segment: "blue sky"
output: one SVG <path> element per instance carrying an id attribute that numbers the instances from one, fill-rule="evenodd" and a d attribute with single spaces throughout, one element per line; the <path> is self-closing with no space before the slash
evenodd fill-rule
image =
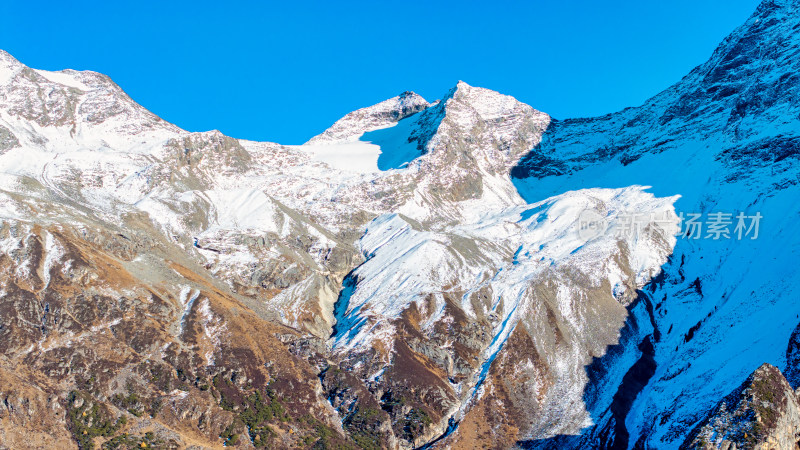
<path id="1" fill-rule="evenodd" d="M 557 118 L 594 116 L 637 105 L 670 85 L 708 57 L 719 41 L 749 16 L 758 4 L 758 0 L 590 1 L 546 2 L 542 1 L 440 2 L 425 1 L 293 2 L 235 2 L 177 1 L 160 4 L 141 2 L 36 2 L 12 0 L 4 3 L 0 20 L 0 47 L 31 67 L 52 70 L 67 68 L 92 70 L 108 74 L 134 99 L 163 118 L 191 131 L 218 129 L 233 137 L 300 144 L 348 112 L 412 89 L 431 101 L 440 97 L 459 80 L 509 94 Z"/>

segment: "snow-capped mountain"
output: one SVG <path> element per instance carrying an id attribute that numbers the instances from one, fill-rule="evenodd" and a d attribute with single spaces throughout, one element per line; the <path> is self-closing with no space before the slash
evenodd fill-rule
<path id="1" fill-rule="evenodd" d="M 137 104 L 106 76 L 90 72 L 33 70 L 0 50 L 0 390 L 0 448 L 107 446 L 321 448 L 594 448 L 655 448 L 777 445 L 796 441 L 800 307 L 796 303 L 797 155 L 800 148 L 800 4 L 795 0 L 767 1 L 721 44 L 708 61 L 644 105 L 593 119 L 556 120 L 506 95 L 461 82 L 432 104 L 411 91 L 349 114 L 305 144 L 294 146 L 236 140 L 215 131 L 194 134 L 167 123 Z M 689 227 L 699 216 L 703 229 Z"/>
<path id="2" fill-rule="evenodd" d="M 631 333 L 627 348 L 598 361 L 594 366 L 604 388 L 591 389 L 586 396 L 596 424 L 583 438 L 594 444 L 612 437 L 603 434 L 621 420 L 632 445 L 667 448 L 679 445 L 696 422 L 765 362 L 788 371 L 786 354 L 790 336 L 797 326 L 796 271 L 792 268 L 800 244 L 796 237 L 798 168 L 796 159 L 800 129 L 798 34 L 800 19 L 796 2 L 763 2 L 753 16 L 719 45 L 710 60 L 641 107 L 594 119 L 554 122 L 540 145 L 514 169 L 522 195 L 530 199 L 556 191 L 592 186 L 611 187 L 639 184 L 651 185 L 656 195 L 682 195 L 674 207 L 685 214 L 731 213 L 733 231 L 738 213 L 763 216 L 757 239 L 707 239 L 707 228 L 700 239 L 680 238 L 659 282 L 649 285 L 647 296 L 650 307 L 640 309 L 622 335 Z M 642 369 L 636 363 L 645 357 L 652 360 L 633 397 L 615 401 L 607 394 L 632 395 L 612 387 L 621 385 L 629 372 Z M 652 341 L 653 355 L 635 349 L 645 340 Z"/>

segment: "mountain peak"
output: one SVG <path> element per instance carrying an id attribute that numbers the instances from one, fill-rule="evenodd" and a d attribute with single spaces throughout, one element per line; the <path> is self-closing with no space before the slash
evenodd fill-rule
<path id="1" fill-rule="evenodd" d="M 60 151 L 89 148 L 113 148 L 126 151 L 141 146 L 143 135 L 163 137 L 181 132 L 179 128 L 162 120 L 137 103 L 107 76 L 96 72 L 67 70 L 49 71 L 30 68 L 5 51 L 0 50 L 0 108 L 7 113 L 2 126 L 9 131 L 4 134 L 13 134 L 19 137 L 27 135 L 24 131 L 32 122 L 41 127 L 51 127 L 63 134 L 61 139 L 35 139 L 27 143 L 35 147 Z M 112 145 L 113 137 L 118 138 Z"/>
<path id="2" fill-rule="evenodd" d="M 421 96 L 416 93 L 412 91 L 403 91 L 397 98 L 401 101 L 411 101 L 416 102 L 421 100 L 423 102 L 428 103 Z"/>
<path id="3" fill-rule="evenodd" d="M 2 49 L 0 49 L 0 61 L 10 61 L 14 62 L 19 63 L 11 54 L 6 51 Z"/>
<path id="4" fill-rule="evenodd" d="M 443 103 L 452 98 L 461 97 L 468 95 L 471 90 L 475 88 L 462 80 L 459 80 L 447 93 L 441 101 Z"/>
<path id="5" fill-rule="evenodd" d="M 500 119 L 510 119 L 524 115 L 542 116 L 543 120 L 547 115 L 538 111 L 526 104 L 519 101 L 515 98 L 490 89 L 472 86 L 463 81 L 459 81 L 436 106 L 436 112 L 443 120 L 446 116 L 452 122 L 459 125 L 463 129 L 469 129 L 479 122 L 490 122 Z"/>
<path id="6" fill-rule="evenodd" d="M 471 88 L 472 88 L 472 86 L 462 80 L 459 80 L 456 85 L 454 89 L 457 90 L 467 90 Z"/>
<path id="7" fill-rule="evenodd" d="M 0 86 L 8 83 L 19 70 L 26 67 L 10 54 L 0 48 Z"/>
<path id="8" fill-rule="evenodd" d="M 759 5 L 756 10 L 755 15 L 763 14 L 764 12 L 777 10 L 784 9 L 788 12 L 797 12 L 797 8 L 800 7 L 800 0 L 763 0 Z"/>
<path id="9" fill-rule="evenodd" d="M 343 140 L 356 140 L 364 133 L 389 126 L 403 119 L 428 108 L 430 104 L 421 96 L 411 91 L 406 91 L 397 96 L 371 106 L 359 109 L 344 116 L 322 133 L 310 139 L 307 143 L 319 143 Z"/>
<path id="10" fill-rule="evenodd" d="M 510 110 L 524 104 L 513 97 L 490 89 L 473 86 L 463 81 L 459 81 L 448 93 L 442 101 L 442 103 L 447 103 L 452 100 L 469 106 L 483 118 L 495 118 L 505 114 Z"/>

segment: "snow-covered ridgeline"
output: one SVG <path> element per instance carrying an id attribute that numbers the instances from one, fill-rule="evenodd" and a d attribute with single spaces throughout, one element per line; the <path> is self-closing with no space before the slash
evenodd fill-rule
<path id="1" fill-rule="evenodd" d="M 534 204 L 486 213 L 479 222 L 457 225 L 435 232 L 422 229 L 420 224 L 396 214 L 381 216 L 370 223 L 360 244 L 367 261 L 352 272 L 356 283 L 349 297 L 345 317 L 348 323 L 357 324 L 357 330 L 340 330 L 334 345 L 337 351 L 369 348 L 372 340 L 382 336 L 393 336 L 387 329 L 414 302 L 424 309 L 422 300 L 429 294 L 439 293 L 444 285 L 449 291 L 465 293 L 462 308 L 473 318 L 493 313 L 500 316 L 497 332 L 506 335 L 494 340 L 493 346 L 500 347 L 516 320 L 506 318 L 526 314 L 526 290 L 538 280 L 544 270 L 567 267 L 582 272 L 595 288 L 606 281 L 616 297 L 623 298 L 630 288 L 639 288 L 658 273 L 675 243 L 676 221 L 656 224 L 638 234 L 582 236 L 578 231 L 581 214 L 587 210 L 596 211 L 609 222 L 609 229 L 622 228 L 623 216 L 631 212 L 668 216 L 674 212 L 672 205 L 676 198 L 656 198 L 638 186 L 625 189 L 593 189 L 571 192 Z M 487 285 L 496 293 L 491 311 L 474 312 L 468 294 Z M 444 305 L 440 303 L 429 313 L 426 326 L 440 319 Z M 498 348 L 487 348 L 487 355 L 494 353 Z"/>

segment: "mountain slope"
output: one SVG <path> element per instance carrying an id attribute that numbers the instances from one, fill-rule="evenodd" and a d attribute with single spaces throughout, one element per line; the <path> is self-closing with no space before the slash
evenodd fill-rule
<path id="1" fill-rule="evenodd" d="M 295 446 L 317 427 L 340 427 L 340 439 L 402 447 L 422 445 L 442 433 L 479 398 L 490 367 L 525 314 L 542 307 L 534 291 L 552 289 L 555 278 L 586 278 L 588 261 L 606 261 L 609 277 L 588 277 L 602 309 L 611 308 L 618 321 L 590 332 L 578 324 L 599 311 L 580 311 L 575 319 L 561 308 L 575 308 L 563 287 L 546 308 L 549 323 L 527 322 L 529 337 L 551 339 L 549 327 L 562 322 L 570 329 L 573 358 L 586 359 L 580 335 L 599 333 L 605 342 L 614 340 L 626 299 L 658 270 L 671 248 L 670 233 L 660 227 L 632 240 L 603 239 L 585 246 L 570 233 L 582 208 L 589 206 L 613 217 L 628 204 L 640 204 L 654 211 L 670 211 L 673 199 L 657 200 L 639 190 L 573 192 L 527 207 L 508 178 L 508 170 L 539 138 L 550 118 L 510 97 L 460 83 L 433 107 L 409 93 L 339 121 L 325 142 L 296 147 L 238 141 L 215 132 L 189 133 L 154 118 L 103 77 L 92 73 L 31 71 L 5 54 L 2 124 L 10 144 L 0 159 L 5 172 L 3 221 L 14 231 L 6 248 L 14 286 L 32 286 L 6 294 L 8 336 L 28 336 L 9 365 L 40 347 L 32 366 L 52 353 L 71 353 L 74 330 L 32 325 L 56 320 L 49 297 L 57 294 L 69 303 L 73 289 L 92 292 L 84 278 L 69 277 L 67 290 L 37 280 L 50 277 L 54 262 L 22 271 L 32 252 L 14 253 L 28 241 L 47 241 L 36 226 L 68 233 L 73 246 L 86 241 L 97 255 L 85 258 L 91 280 L 99 280 L 111 297 L 139 285 L 169 299 L 159 315 L 108 316 L 108 324 L 79 320 L 85 330 L 112 329 L 111 340 L 80 331 L 81 347 L 90 343 L 100 353 L 86 362 L 88 372 L 64 371 L 51 388 L 67 412 L 95 403 L 111 417 L 124 417 L 142 428 L 138 408 L 150 401 L 158 435 L 183 444 L 239 435 L 247 424 L 250 443 Z M 277 423 L 250 424 L 235 414 L 208 428 L 202 420 L 189 428 L 171 421 L 163 406 L 172 395 L 203 402 L 203 416 L 217 408 L 250 411 L 249 397 L 278 391 L 293 422 L 294 437 Z M 379 142 L 381 155 L 412 144 L 416 155 L 400 168 L 361 173 L 339 171 L 314 160 L 314 147 L 362 138 Z M 252 358 L 265 350 L 241 333 L 239 308 L 282 342 L 263 365 L 272 369 L 282 351 L 302 359 L 295 374 L 251 373 Z M 130 366 L 142 358 L 167 363 L 177 372 L 178 391 L 169 391 Z M 131 373 L 123 379 L 80 378 L 104 365 L 102 355 L 135 344 L 135 354 L 115 372 Z M 417 289 L 382 281 L 370 272 L 418 277 Z M 414 261 L 442 257 L 442 252 L 450 254 L 437 279 Z M 22 315 L 21 303 L 24 291 L 40 298 L 35 318 Z M 580 386 L 580 364 L 559 375 L 537 366 L 530 369 L 573 380 L 576 393 Z M 274 379 L 292 383 L 298 376 L 310 390 L 276 391 Z M 168 334 L 150 334 L 145 344 L 130 330 L 156 328 Z M 386 224 L 422 234 L 384 236 Z M 373 345 L 375 335 L 358 335 L 365 323 L 384 339 L 382 346 Z M 162 353 L 173 345 L 184 350 L 180 360 L 171 360 Z M 92 424 L 57 421 L 73 433 Z M 401 258 L 376 259 L 376 255 L 398 250 L 408 252 Z M 123 425 L 108 426 L 96 440 L 110 437 Z M 95 104 L 92 115 L 81 115 L 82 105 Z M 39 259 L 60 261 L 46 249 Z M 233 394 L 225 387 L 247 379 Z M 149 303 L 140 296 L 133 296 L 133 305 Z M 394 297 L 395 289 L 408 289 L 404 297 Z M 113 268 L 97 272 L 105 259 Z M 361 273 L 374 289 L 357 281 Z M 313 422 L 295 422 L 311 414 Z M 190 325 L 198 313 L 201 326 Z M 64 305 L 56 309 L 74 316 Z M 62 262 L 72 268 L 74 257 Z"/>
<path id="2" fill-rule="evenodd" d="M 615 400 L 600 393 L 615 392 L 643 354 L 635 348 L 647 339 L 654 340 L 653 373 L 637 390 L 623 419 L 632 444 L 662 447 L 677 446 L 700 419 L 731 389 L 731 380 L 742 381 L 764 362 L 788 369 L 784 351 L 797 322 L 797 274 L 792 268 L 798 248 L 793 204 L 798 194 L 797 146 L 800 130 L 797 71 L 800 66 L 800 42 L 795 31 L 800 25 L 797 1 L 764 1 L 751 18 L 720 45 L 710 60 L 641 107 L 594 119 L 568 120 L 552 124 L 539 145 L 514 170 L 522 196 L 532 199 L 569 189 L 592 186 L 614 187 L 635 184 L 651 184 L 656 195 L 682 195 L 675 208 L 688 219 L 692 213 L 707 215 L 719 212 L 731 214 L 733 233 L 738 212 L 762 216 L 758 238 L 708 240 L 706 228 L 701 239 L 680 239 L 662 277 L 648 288 L 653 311 L 641 310 L 636 322 L 654 320 L 654 329 L 629 326 L 628 356 L 612 354 L 591 366 L 599 378 L 586 395 L 596 425 L 584 430 L 585 444 L 599 445 L 615 441 L 605 433 L 615 424 Z"/>

